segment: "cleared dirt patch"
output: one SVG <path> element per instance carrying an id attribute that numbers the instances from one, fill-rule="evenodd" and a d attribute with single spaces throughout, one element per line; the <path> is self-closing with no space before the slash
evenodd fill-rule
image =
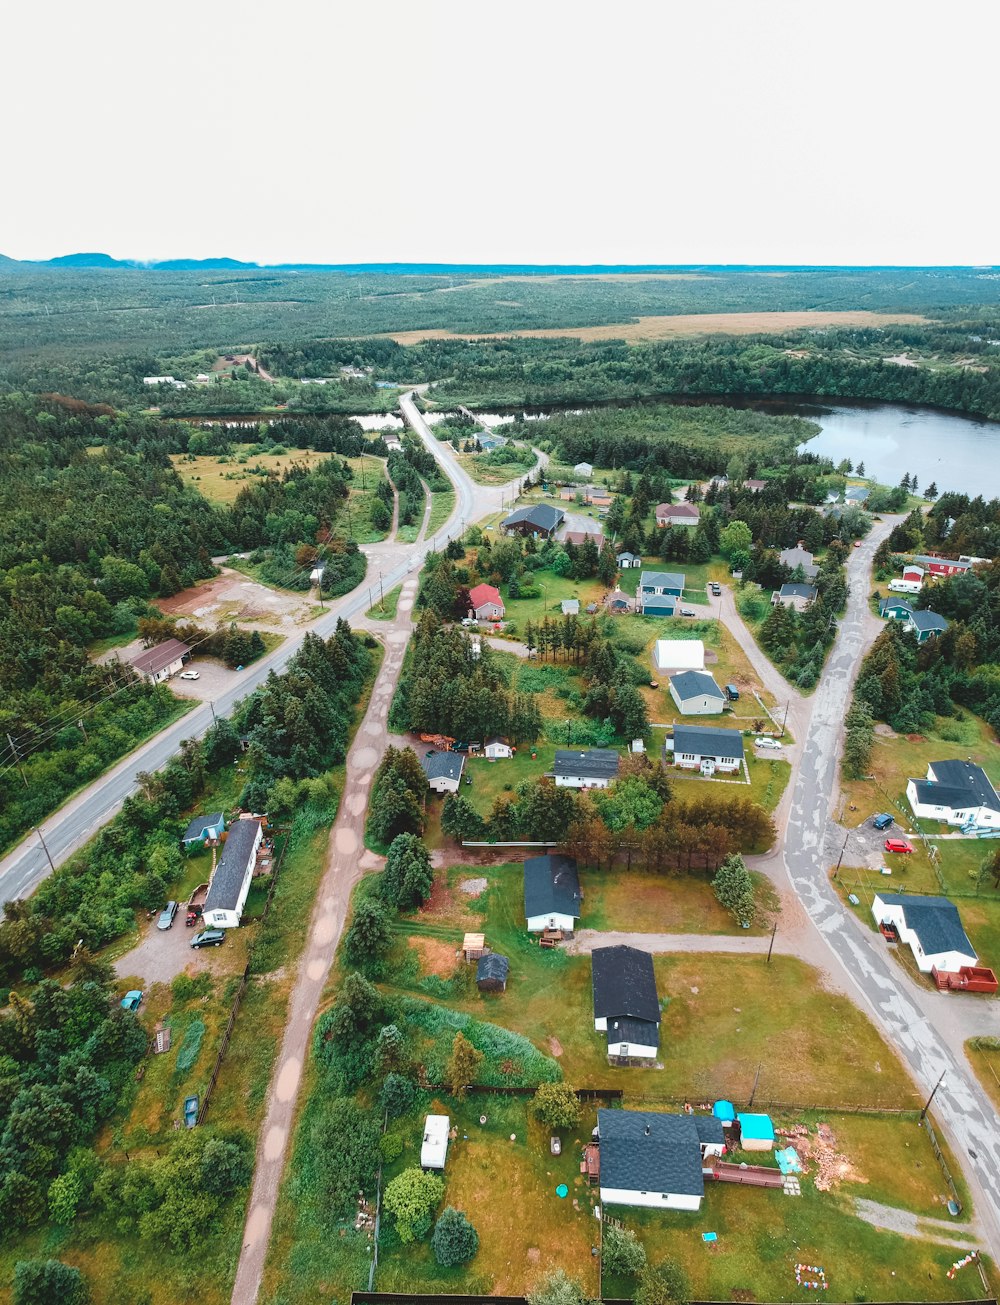
<path id="1" fill-rule="evenodd" d="M 167 615 L 188 617 L 211 625 L 236 621 L 249 627 L 259 626 L 263 629 L 289 631 L 311 620 L 314 614 L 309 596 L 277 591 L 250 579 L 242 573 L 223 567 L 219 576 L 165 599 L 158 600 L 158 605 Z"/>
<path id="2" fill-rule="evenodd" d="M 801 311 L 771 311 L 747 313 L 690 314 L 643 316 L 626 323 L 609 323 L 585 327 L 523 329 L 489 334 L 459 334 L 437 329 L 417 330 L 391 333 L 390 338 L 407 346 L 428 339 L 498 339 L 514 337 L 575 338 L 587 341 L 607 340 L 648 341 L 687 335 L 776 333 L 815 327 L 875 326 L 889 324 L 918 324 L 927 321 L 924 316 L 913 314 L 886 314 L 862 310 L 817 312 Z"/>
<path id="3" fill-rule="evenodd" d="M 436 975 L 446 979 L 454 973 L 458 962 L 454 945 L 431 938 L 423 937 L 411 937 L 407 944 L 418 954 L 422 976 Z"/>

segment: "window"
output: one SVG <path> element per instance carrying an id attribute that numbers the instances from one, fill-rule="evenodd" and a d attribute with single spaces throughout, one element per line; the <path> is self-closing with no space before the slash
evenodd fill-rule
<path id="1" fill-rule="evenodd" d="M 682 760 L 690 761 L 694 761 L 697 759 L 696 754 L 691 754 L 682 754 Z"/>

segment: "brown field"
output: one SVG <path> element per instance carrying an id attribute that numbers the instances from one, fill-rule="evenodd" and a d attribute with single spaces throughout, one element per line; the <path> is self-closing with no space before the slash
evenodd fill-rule
<path id="1" fill-rule="evenodd" d="M 251 446 L 235 445 L 233 455 L 223 459 L 212 455 L 191 456 L 179 454 L 170 455 L 175 469 L 187 485 L 192 486 L 213 503 L 231 504 L 248 481 L 255 478 L 250 467 L 260 467 L 280 475 L 294 465 L 305 466 L 310 470 L 330 457 L 330 454 L 309 449 L 290 449 L 284 454 L 275 455 L 261 451 L 253 454 L 249 462 L 241 464 L 235 459 Z"/>
<path id="2" fill-rule="evenodd" d="M 513 337 L 565 337 L 591 341 L 624 339 L 631 342 L 657 340 L 685 335 L 779 333 L 791 330 L 825 327 L 875 326 L 894 323 L 917 324 L 928 320 L 917 314 L 886 314 L 862 310 L 844 311 L 775 311 L 736 313 L 661 315 L 639 317 L 629 322 L 580 327 L 526 329 L 486 334 L 460 334 L 438 329 L 416 330 L 390 333 L 390 338 L 403 345 L 412 345 L 428 339 L 464 338 L 469 339 L 497 339 Z"/>

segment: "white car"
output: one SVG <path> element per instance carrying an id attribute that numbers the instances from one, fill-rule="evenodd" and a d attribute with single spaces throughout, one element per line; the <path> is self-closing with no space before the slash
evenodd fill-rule
<path id="1" fill-rule="evenodd" d="M 778 740 L 765 737 L 760 737 L 755 740 L 755 745 L 759 748 L 775 750 L 781 749 L 782 745 Z"/>
<path id="2" fill-rule="evenodd" d="M 199 672 L 195 670 L 187 670 L 180 673 L 179 678 L 182 680 L 198 680 L 200 677 Z"/>

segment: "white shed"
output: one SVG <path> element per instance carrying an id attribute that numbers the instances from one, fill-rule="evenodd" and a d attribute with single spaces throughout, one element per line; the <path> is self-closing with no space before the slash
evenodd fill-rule
<path id="1" fill-rule="evenodd" d="M 446 1115 L 428 1114 L 425 1121 L 420 1157 L 420 1164 L 423 1169 L 444 1170 L 446 1161 L 450 1128 L 450 1118 Z"/>
<path id="2" fill-rule="evenodd" d="M 489 759 L 508 759 L 512 757 L 513 753 L 513 748 L 507 741 L 498 737 L 487 740 L 484 749 L 484 755 Z"/>
<path id="3" fill-rule="evenodd" d="M 688 670 L 703 671 L 705 667 L 705 651 L 703 641 L 695 639 L 658 639 L 655 644 L 654 653 L 655 664 L 660 671 L 683 671 Z"/>

